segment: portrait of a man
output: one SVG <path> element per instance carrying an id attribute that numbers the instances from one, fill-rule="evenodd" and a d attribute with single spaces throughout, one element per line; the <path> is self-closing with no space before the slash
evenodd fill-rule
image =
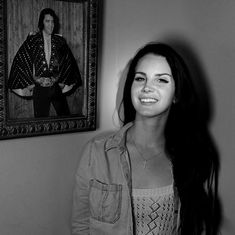
<path id="1" fill-rule="evenodd" d="M 100 13 L 98 0 L 9 0 L 0 2 L 0 42 L 1 46 L 0 51 L 1 61 L 0 70 L 0 139 L 16 138 L 58 134 L 95 130 L 97 122 L 96 116 L 97 96 L 98 35 L 98 17 Z"/>
<path id="2" fill-rule="evenodd" d="M 40 14 L 38 24 L 38 31 L 29 34 L 18 51 L 13 61 L 11 68 L 8 82 L 8 86 L 11 91 L 22 97 L 28 97 L 32 96 L 33 102 L 34 117 L 49 117 L 50 105 L 53 105 L 57 115 L 60 116 L 70 115 L 70 112 L 66 97 L 66 93 L 70 91 L 75 87 L 78 87 L 82 85 L 81 76 L 77 63 L 66 41 L 62 36 L 58 34 L 59 28 L 59 20 L 53 9 L 49 8 L 44 8 Z"/>
<path id="3" fill-rule="evenodd" d="M 63 118 L 75 116 L 80 117 L 86 116 L 86 96 L 87 81 L 83 78 L 86 76 L 85 69 L 87 37 L 86 35 L 87 19 L 86 11 L 87 3 L 85 2 L 74 1 L 42 0 L 38 1 L 34 0 L 30 1 L 24 0 L 17 2 L 10 0 L 7 3 L 7 11 L 8 61 L 8 74 L 6 84 L 8 92 L 8 118 L 14 120 L 24 120 L 30 118 L 48 118 L 59 117 Z"/>

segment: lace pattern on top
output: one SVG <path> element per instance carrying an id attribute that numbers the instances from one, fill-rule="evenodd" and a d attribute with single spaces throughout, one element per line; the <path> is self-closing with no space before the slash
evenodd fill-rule
<path id="1" fill-rule="evenodd" d="M 133 198 L 135 219 L 136 229 L 136 235 L 172 235 L 173 230 L 174 226 L 174 194 L 173 185 L 163 187 L 154 189 L 133 189 L 132 194 Z"/>

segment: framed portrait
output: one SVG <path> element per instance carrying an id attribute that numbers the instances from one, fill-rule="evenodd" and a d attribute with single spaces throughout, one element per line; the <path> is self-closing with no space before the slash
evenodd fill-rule
<path id="1" fill-rule="evenodd" d="M 96 126 L 96 98 L 98 31 L 98 0 L 0 0 L 0 140 L 5 139 L 65 133 L 95 130 Z"/>

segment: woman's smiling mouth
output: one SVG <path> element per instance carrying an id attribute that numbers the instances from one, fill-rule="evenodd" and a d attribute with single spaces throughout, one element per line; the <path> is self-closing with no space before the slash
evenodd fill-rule
<path id="1" fill-rule="evenodd" d="M 140 98 L 140 102 L 144 104 L 153 103 L 159 102 L 158 101 L 158 99 L 154 98 Z"/>

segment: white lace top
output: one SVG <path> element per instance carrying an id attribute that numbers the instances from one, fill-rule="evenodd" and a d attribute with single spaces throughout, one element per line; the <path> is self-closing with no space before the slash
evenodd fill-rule
<path id="1" fill-rule="evenodd" d="M 132 194 L 133 198 L 135 219 L 136 231 L 136 235 L 172 235 L 174 227 L 174 194 L 173 185 L 163 187 L 154 189 L 133 189 Z"/>

